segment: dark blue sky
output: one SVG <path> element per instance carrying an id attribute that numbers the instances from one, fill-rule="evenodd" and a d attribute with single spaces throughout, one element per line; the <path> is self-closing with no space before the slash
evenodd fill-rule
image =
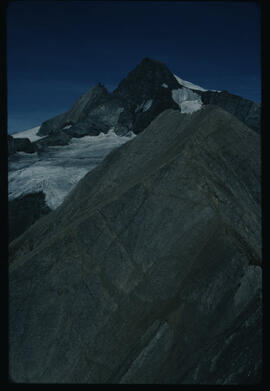
<path id="1" fill-rule="evenodd" d="M 165 62 L 169 69 L 180 77 L 208 89 L 226 90 L 260 103 L 261 85 L 260 22 L 260 9 L 256 2 L 204 2 L 112 1 L 15 1 L 9 4 L 7 12 L 8 120 L 9 131 L 21 131 L 38 125 L 45 120 L 68 109 L 80 95 L 101 81 L 111 91 L 145 56 Z"/>

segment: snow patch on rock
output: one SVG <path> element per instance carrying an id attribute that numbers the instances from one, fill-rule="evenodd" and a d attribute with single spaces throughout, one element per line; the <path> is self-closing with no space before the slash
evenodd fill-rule
<path id="1" fill-rule="evenodd" d="M 147 100 L 143 107 L 143 112 L 144 112 L 150 109 L 151 105 L 152 107 L 153 100 L 149 99 L 151 100 Z"/>
<path id="2" fill-rule="evenodd" d="M 183 113 L 191 113 L 201 109 L 202 105 L 202 104 L 201 100 L 194 100 L 190 101 L 185 101 L 180 104 L 182 114 Z"/>
<path id="3" fill-rule="evenodd" d="M 190 89 L 203 91 L 207 91 L 207 90 L 188 81 L 186 81 L 180 78 L 176 75 L 174 74 L 175 79 L 177 80 L 180 85 L 186 87 Z"/>
<path id="4" fill-rule="evenodd" d="M 193 90 L 206 91 L 219 92 L 217 93 L 222 92 L 219 90 L 213 90 L 205 89 L 192 83 L 188 81 L 186 81 L 180 78 L 176 75 L 174 74 L 175 79 L 177 80 L 180 85 L 191 89 Z"/>
<path id="5" fill-rule="evenodd" d="M 202 105 L 201 97 L 199 95 L 187 88 L 183 87 L 184 88 L 172 90 L 172 98 L 179 107 L 180 108 L 182 113 L 191 113 L 201 109 Z"/>
<path id="6" fill-rule="evenodd" d="M 151 106 L 153 102 L 153 100 L 151 99 L 146 101 L 145 101 L 136 108 L 135 112 L 143 111 L 144 112 L 148 110 L 149 110 L 149 109 Z"/>
<path id="7" fill-rule="evenodd" d="M 39 132 L 40 126 L 38 126 L 21 132 L 11 134 L 13 138 L 27 138 L 32 142 L 36 141 L 44 137 L 45 136 L 38 136 L 37 134 L 38 130 Z"/>

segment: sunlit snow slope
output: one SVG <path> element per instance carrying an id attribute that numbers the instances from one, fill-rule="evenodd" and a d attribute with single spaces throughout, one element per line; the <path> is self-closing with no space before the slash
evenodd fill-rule
<path id="1" fill-rule="evenodd" d="M 17 138 L 27 138 L 32 142 L 36 141 L 44 137 L 45 136 L 38 136 L 37 133 L 40 128 L 40 126 L 38 126 L 21 132 L 11 134 L 13 135 L 12 136 L 12 137 Z"/>
<path id="2" fill-rule="evenodd" d="M 207 90 L 188 81 L 186 81 L 180 78 L 176 75 L 174 73 L 174 76 L 180 85 L 186 87 L 190 89 L 203 91 L 207 91 Z"/>

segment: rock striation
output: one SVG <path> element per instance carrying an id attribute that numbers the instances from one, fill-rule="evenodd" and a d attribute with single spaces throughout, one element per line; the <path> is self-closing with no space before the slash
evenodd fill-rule
<path id="1" fill-rule="evenodd" d="M 259 135 L 230 113 L 214 105 L 207 105 L 192 114 L 183 114 L 177 109 L 165 110 L 140 134 L 108 155 L 103 162 L 81 179 L 58 208 L 40 219 L 10 245 L 9 315 L 9 364 L 11 377 L 15 382 L 42 383 L 233 384 L 255 384 L 262 378 L 261 260 L 260 147 Z"/>

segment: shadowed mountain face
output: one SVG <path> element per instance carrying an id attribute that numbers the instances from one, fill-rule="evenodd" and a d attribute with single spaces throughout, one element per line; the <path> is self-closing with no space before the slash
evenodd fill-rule
<path id="1" fill-rule="evenodd" d="M 21 382 L 93 383 L 248 384 L 260 381 L 262 362 L 261 317 L 261 261 L 260 150 L 259 135 L 234 116 L 219 107 L 209 105 L 191 114 L 181 114 L 179 110 L 165 110 L 139 135 L 109 154 L 105 160 L 82 179 L 58 208 L 42 218 L 10 245 L 9 320 L 10 374 L 13 380 Z"/>

